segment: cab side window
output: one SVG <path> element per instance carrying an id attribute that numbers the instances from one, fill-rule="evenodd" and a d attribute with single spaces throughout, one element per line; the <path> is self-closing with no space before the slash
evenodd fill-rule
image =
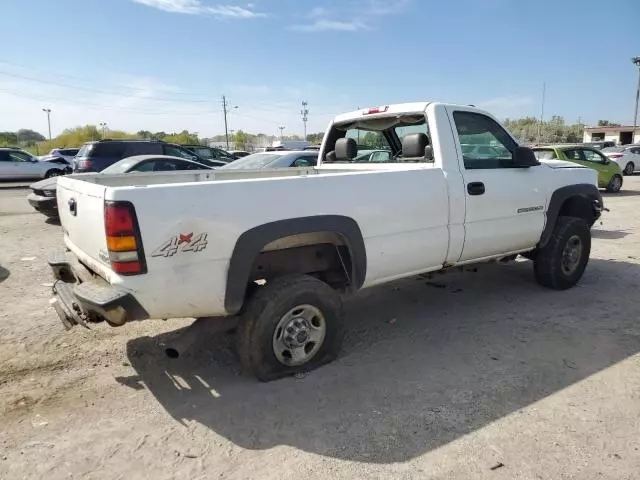
<path id="1" fill-rule="evenodd" d="M 597 163 L 603 163 L 605 160 L 605 156 L 600 153 L 593 150 L 584 149 L 582 152 L 586 161 Z"/>
<path id="2" fill-rule="evenodd" d="M 584 161 L 586 160 L 584 156 L 582 155 L 582 151 L 578 149 L 571 149 L 569 150 L 565 150 L 564 153 L 567 160 L 572 161 Z"/>
<path id="3" fill-rule="evenodd" d="M 28 155 L 22 152 L 10 152 L 11 161 L 24 162 L 28 162 L 32 161 L 32 158 Z"/>
<path id="4" fill-rule="evenodd" d="M 514 168 L 513 155 L 517 144 L 510 136 L 502 126 L 492 119 L 482 114 L 472 112 L 456 111 L 453 115 L 458 137 L 462 150 L 465 169 L 489 169 Z"/>

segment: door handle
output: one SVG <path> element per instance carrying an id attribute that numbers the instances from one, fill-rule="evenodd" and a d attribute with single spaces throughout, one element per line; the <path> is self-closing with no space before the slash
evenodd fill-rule
<path id="1" fill-rule="evenodd" d="M 481 195 L 485 193 L 485 187 L 484 183 L 480 182 L 472 182 L 467 185 L 467 190 L 470 196 L 471 195 Z"/>

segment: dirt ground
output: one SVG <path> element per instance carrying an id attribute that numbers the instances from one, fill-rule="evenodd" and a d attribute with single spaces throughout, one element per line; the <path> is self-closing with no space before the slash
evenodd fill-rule
<path id="1" fill-rule="evenodd" d="M 180 479 L 407 479 L 411 478 L 516 479 L 637 479 L 640 474 L 640 295 L 640 177 L 625 178 L 624 192 L 604 198 L 610 210 L 596 228 L 591 260 L 581 284 L 568 291 L 555 293 L 534 283 L 530 261 L 481 267 L 477 272 L 405 280 L 363 292 L 348 303 L 349 328 L 342 356 L 337 361 L 303 377 L 262 384 L 240 372 L 229 334 L 203 339 L 186 355 L 176 360 L 166 359 L 160 347 L 189 324 L 189 320 L 145 321 L 114 329 L 105 324 L 65 331 L 48 303 L 52 280 L 46 261 L 49 252 L 61 247 L 61 228 L 30 209 L 23 189 L 0 189 L 0 478 Z"/>

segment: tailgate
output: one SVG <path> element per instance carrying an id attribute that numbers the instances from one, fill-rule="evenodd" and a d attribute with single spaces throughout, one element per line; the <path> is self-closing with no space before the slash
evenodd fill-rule
<path id="1" fill-rule="evenodd" d="M 61 176 L 58 181 L 57 188 L 57 200 L 60 219 L 64 234 L 66 244 L 80 259 L 93 264 L 99 263 L 103 269 L 109 270 L 108 257 L 104 221 L 104 198 L 106 187 L 87 181 L 72 177 Z M 95 261 L 90 262 L 88 257 Z"/>

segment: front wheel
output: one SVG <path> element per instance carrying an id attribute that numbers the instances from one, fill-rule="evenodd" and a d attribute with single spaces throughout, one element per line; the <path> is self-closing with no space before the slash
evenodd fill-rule
<path id="1" fill-rule="evenodd" d="M 541 285 L 552 289 L 561 290 L 573 287 L 581 278 L 586 268 L 589 259 L 591 244 L 591 236 L 589 227 L 583 219 L 574 217 L 559 217 L 551 237 L 547 244 L 539 250 L 534 262 L 534 271 L 537 282 Z"/>
<path id="2" fill-rule="evenodd" d="M 311 370 L 336 358 L 341 346 L 344 334 L 344 314 L 340 295 L 327 284 L 313 277 L 297 274 L 284 276 L 267 282 L 265 286 L 255 290 L 252 297 L 248 300 L 241 318 L 237 333 L 237 347 L 239 356 L 244 369 L 252 373 L 261 381 L 268 381 L 302 372 Z"/>
<path id="3" fill-rule="evenodd" d="M 611 178 L 611 179 L 609 183 L 606 188 L 607 192 L 615 193 L 619 192 L 622 186 L 623 181 L 621 176 L 617 174 Z"/>
<path id="4" fill-rule="evenodd" d="M 63 173 L 61 171 L 56 169 L 52 169 L 52 170 L 47 171 L 45 175 L 45 178 L 49 178 L 57 176 L 59 176 Z"/>
<path id="5" fill-rule="evenodd" d="M 633 162 L 629 162 L 625 167 L 623 173 L 628 176 L 633 174 L 635 170 L 635 166 Z"/>

